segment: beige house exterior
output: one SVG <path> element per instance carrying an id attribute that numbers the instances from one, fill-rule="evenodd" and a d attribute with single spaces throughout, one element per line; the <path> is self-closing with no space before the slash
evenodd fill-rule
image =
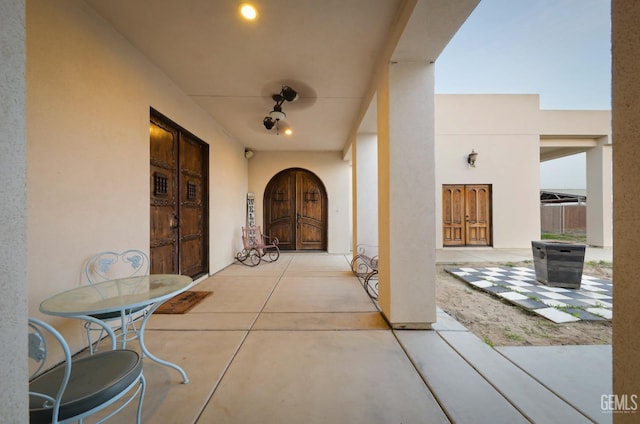
<path id="1" fill-rule="evenodd" d="M 492 247 L 499 248 L 529 247 L 531 241 L 540 238 L 539 193 L 539 163 L 583 151 L 587 152 L 587 217 L 587 244 L 595 246 L 611 246 L 612 236 L 611 112 L 605 111 L 540 110 L 538 95 L 436 95 L 436 185 L 453 184 L 489 184 L 492 189 Z M 473 168 L 466 163 L 467 155 L 473 150 L 478 153 L 477 165 Z M 436 197 L 436 211 L 442 212 L 441 197 Z M 441 241 L 441 225 L 437 225 L 436 239 Z"/>
<path id="2" fill-rule="evenodd" d="M 80 268 L 90 253 L 108 249 L 118 250 L 149 245 L 149 112 L 151 106 L 210 144 L 209 274 L 230 265 L 241 244 L 239 228 L 245 223 L 246 192 L 256 192 L 258 212 L 262 207 L 260 194 L 274 173 L 289 167 L 307 168 L 322 179 L 329 195 L 328 252 L 344 254 L 375 232 L 380 251 L 380 307 L 393 328 L 429 328 L 435 321 L 435 250 L 441 247 L 441 185 L 478 182 L 493 185 L 493 247 L 524 247 L 539 234 L 538 189 L 538 159 L 573 151 L 588 151 L 588 200 L 602 209 L 589 217 L 589 243 L 611 246 L 609 198 L 611 141 L 607 112 L 539 111 L 537 96 L 433 96 L 434 61 L 413 61 L 401 34 L 392 34 L 400 49 L 388 53 L 374 77 L 368 98 L 376 98 L 377 135 L 355 131 L 344 151 L 259 151 L 247 161 L 244 146 L 229 136 L 207 112 L 84 1 L 11 0 L 0 5 L 0 128 L 0 207 L 3 232 L 0 236 L 1 308 L 3 312 L 0 378 L 2 385 L 0 422 L 26 422 L 26 318 L 39 315 L 38 304 L 49 295 L 81 285 Z M 640 112 L 640 83 L 637 79 L 640 7 L 634 0 L 613 0 L 613 137 L 617 138 L 614 168 L 616 310 L 614 314 L 614 392 L 640 394 L 640 370 L 636 365 L 640 335 L 636 324 L 640 318 L 637 255 L 640 174 L 637 118 Z M 477 2 L 463 0 L 432 19 L 458 28 Z M 85 343 L 80 327 L 66 327 L 61 320 L 46 318 L 61 329 L 77 350 Z M 406 34 L 415 34 L 415 20 L 428 15 L 424 1 L 417 1 L 413 20 L 408 18 Z M 374 175 L 367 157 L 376 150 L 375 188 L 365 183 Z M 468 168 L 465 158 L 472 149 L 479 153 L 476 168 Z M 445 47 L 448 37 L 434 37 L 437 52 Z M 519 195 L 523 206 L 513 213 L 514 195 Z M 634 417 L 618 415 L 615 422 L 631 422 Z M 418 258 L 405 255 L 407 251 L 418 252 Z M 378 216 L 369 215 L 375 204 Z M 434 234 L 419 239 L 415 234 Z"/>
<path id="3" fill-rule="evenodd" d="M 611 215 L 612 211 L 611 190 L 611 111 L 593 111 L 539 110 L 539 95 L 460 95 L 438 94 L 435 99 L 435 193 L 441 193 L 445 185 L 485 185 L 490 187 L 490 237 L 485 247 L 502 248 L 526 248 L 531 246 L 531 241 L 540 239 L 540 196 L 539 178 L 540 162 L 583 151 L 588 152 L 588 198 L 593 200 L 588 203 L 588 244 L 596 246 L 611 246 L 612 234 Z M 375 133 L 360 134 L 358 139 L 359 163 L 359 179 L 366 182 L 358 187 L 358 203 L 370 206 L 358 212 L 358 242 L 371 245 L 377 245 L 377 186 L 377 137 Z M 436 249 L 447 248 L 443 242 L 443 196 L 435 196 L 435 235 Z M 475 166 L 470 166 L 467 161 L 468 155 L 473 151 L 479 154 Z"/>

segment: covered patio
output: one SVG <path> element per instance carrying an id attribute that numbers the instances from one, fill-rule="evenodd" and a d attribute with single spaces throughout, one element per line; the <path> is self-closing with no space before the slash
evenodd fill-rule
<path id="1" fill-rule="evenodd" d="M 208 423 L 387 423 L 392 422 L 415 423 L 501 423 L 534 422 L 547 423 L 612 422 L 612 412 L 602 409 L 601 396 L 611 392 L 611 346 L 491 347 L 439 309 L 435 330 L 392 330 L 349 268 L 350 257 L 344 255 L 284 253 L 278 262 L 251 267 L 233 264 L 191 289 L 214 292 L 187 314 L 154 314 L 147 329 L 146 343 L 159 356 L 184 366 L 191 382 L 184 385 L 176 371 L 145 360 L 145 373 L 148 383 L 143 410 L 143 422 Z M 501 262 L 525 252 L 491 252 L 482 258 Z M 607 257 L 607 251 L 590 248 L 588 259 Z M 136 408 L 130 407 L 124 414 L 133 414 Z"/>
<path id="2" fill-rule="evenodd" d="M 97 7 L 111 8 L 116 2 L 70 0 L 58 2 L 11 0 L 0 5 L 0 43 L 2 54 L 0 88 L 1 162 L 0 216 L 5 229 L 0 237 L 3 297 L 1 333 L 10 341 L 0 348 L 2 384 L 2 422 L 23 422 L 26 418 L 26 321 L 46 296 L 77 286 L 80 266 L 91 252 L 149 245 L 149 107 L 158 108 L 211 144 L 211 214 L 207 218 L 213 238 L 208 246 L 209 286 L 216 293 L 188 315 L 153 321 L 147 342 L 159 354 L 184 365 L 193 382 L 182 386 L 172 373 L 148 365 L 149 387 L 144 420 L 180 422 L 241 419 L 283 423 L 282 417 L 306 417 L 304 421 L 327 422 L 336 416 L 346 416 L 348 422 L 412 421 L 412 410 L 424 421 L 490 421 L 547 420 L 543 398 L 556 405 L 560 416 L 595 419 L 573 397 L 515 359 L 516 352 L 487 352 L 485 346 L 437 312 L 434 295 L 435 239 L 423 235 L 433 234 L 436 197 L 432 102 L 435 58 L 478 1 L 400 0 L 382 16 L 388 31 L 377 32 L 381 42 L 366 52 L 366 77 L 356 75 L 361 91 L 341 97 L 327 89 L 325 99 L 349 105 L 349 120 L 341 107 L 332 108 L 343 131 L 330 140 L 341 148 L 319 153 L 312 150 L 334 125 L 312 113 L 309 134 L 294 153 L 282 142 L 276 150 L 264 149 L 265 164 L 284 157 L 290 164 L 316 164 L 325 157 L 340 162 L 343 171 L 360 122 L 375 95 L 379 128 L 379 239 L 381 262 L 380 314 L 348 272 L 346 252 L 360 240 L 357 223 L 330 228 L 329 253 L 308 256 L 324 266 L 322 270 L 295 255 L 285 256 L 266 276 L 267 267 L 238 271 L 231 263 L 238 247 L 247 190 L 263 187 L 246 163 L 244 138 L 228 133 L 228 128 L 252 129 L 272 107 L 265 81 L 281 85 L 288 69 L 269 48 L 257 50 L 276 66 L 259 80 L 239 77 L 226 67 L 220 74 L 237 79 L 234 92 L 214 73 L 204 72 L 201 79 L 218 83 L 223 90 L 192 91 L 190 69 L 204 69 L 186 61 L 172 61 L 173 69 L 157 65 L 165 50 L 145 50 L 125 35 Z M 637 251 L 640 192 L 638 158 L 638 27 L 639 5 L 632 0 L 612 1 L 613 43 L 614 223 L 616 298 L 612 370 L 613 386 L 597 386 L 598 395 L 636 396 L 640 391 L 640 370 L 637 365 L 640 314 Z M 247 125 L 222 125 L 222 113 L 208 113 L 207 101 L 235 104 L 250 101 L 253 118 L 245 120 L 232 107 L 216 106 Z M 357 214 L 344 197 L 331 199 L 330 223 L 344 223 Z M 138 4 L 140 17 L 149 17 L 142 3 L 122 2 L 113 9 L 124 26 L 131 24 L 129 5 Z M 73 322 L 56 320 L 79 351 L 84 340 Z M 164 20 L 152 20 L 144 25 L 133 24 L 134 32 L 145 37 Z M 221 38 L 202 38 L 207 46 L 227 46 L 223 24 Z M 265 133 L 250 143 L 278 143 L 282 140 Z M 188 22 L 166 35 L 187 34 L 194 27 Z M 616 422 L 635 422 L 635 414 L 616 414 Z M 247 54 L 242 69 L 261 70 Z M 574 387 L 586 388 L 577 375 L 570 378 Z M 294 405 L 288 405 L 281 393 L 291 393 Z M 312 57 L 296 61 L 314 67 Z M 402 254 L 407 251 L 421 252 L 418 258 Z M 335 88 L 330 79 L 321 87 Z M 559 375 L 548 366 L 547 376 Z M 408 43 L 428 39 L 432 44 Z M 218 52 L 225 65 L 229 56 Z M 340 188 L 342 179 L 330 182 Z"/>

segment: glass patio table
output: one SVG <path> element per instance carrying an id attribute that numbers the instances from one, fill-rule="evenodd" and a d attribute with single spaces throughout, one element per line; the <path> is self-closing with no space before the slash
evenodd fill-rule
<path id="1" fill-rule="evenodd" d="M 85 320 L 95 322 L 93 315 L 117 312 L 124 316 L 126 312 L 132 309 L 149 307 L 148 311 L 143 315 L 138 334 L 139 345 L 145 356 L 156 362 L 175 369 L 180 373 L 185 384 L 189 381 L 185 371 L 178 365 L 158 358 L 149 352 L 144 341 L 144 332 L 148 319 L 157 308 L 163 303 L 174 296 L 187 290 L 193 285 L 193 280 L 187 276 L 168 274 L 157 274 L 153 275 L 116 279 L 82 286 L 53 295 L 41 302 L 39 309 L 44 314 Z M 103 325 L 114 341 L 115 337 L 113 330 Z"/>

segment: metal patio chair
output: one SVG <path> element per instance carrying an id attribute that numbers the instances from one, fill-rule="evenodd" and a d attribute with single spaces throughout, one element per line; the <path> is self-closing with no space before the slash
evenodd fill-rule
<path id="1" fill-rule="evenodd" d="M 136 249 L 131 249 L 121 252 L 105 251 L 94 255 L 86 262 L 84 271 L 87 281 L 91 284 L 114 279 L 149 275 L 150 263 L 148 254 Z M 126 348 L 126 342 L 137 338 L 138 331 L 135 325 L 136 320 L 143 317 L 149 307 L 140 307 L 121 312 L 117 312 L 93 315 L 93 317 L 105 322 L 118 323 L 121 327 L 121 348 Z M 104 335 L 104 328 L 85 321 L 85 327 L 91 355 L 97 350 L 97 345 Z M 98 333 L 96 340 L 92 339 L 92 333 Z"/>
<path id="2" fill-rule="evenodd" d="M 236 255 L 236 259 L 245 265 L 252 266 L 256 266 L 263 260 L 267 262 L 274 262 L 279 259 L 280 253 L 278 245 L 279 241 L 277 237 L 272 238 L 263 234 L 259 225 L 254 227 L 242 227 L 242 232 L 243 250 Z"/>
<path id="3" fill-rule="evenodd" d="M 102 410 L 120 400 L 123 403 L 98 422 L 104 422 L 122 410 L 139 394 L 136 423 L 140 423 L 142 406 L 145 390 L 142 359 L 137 352 L 130 350 L 111 350 L 78 359 L 72 359 L 69 346 L 61 334 L 49 324 L 33 318 L 28 319 L 28 352 L 30 372 L 29 385 L 29 415 L 31 424 L 81 422 L 86 417 Z M 61 364 L 57 356 L 48 357 L 49 351 L 58 352 L 61 348 L 65 359 Z M 53 362 L 59 364 L 50 369 L 45 369 Z M 115 348 L 115 338 L 111 345 Z M 48 342 L 52 344 L 50 350 Z"/>

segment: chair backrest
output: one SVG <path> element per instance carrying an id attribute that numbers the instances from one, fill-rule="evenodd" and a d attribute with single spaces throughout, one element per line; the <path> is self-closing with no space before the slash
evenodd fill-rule
<path id="1" fill-rule="evenodd" d="M 242 227 L 242 235 L 243 247 L 248 250 L 258 247 L 258 242 L 257 238 L 258 234 L 256 231 L 256 227 Z"/>
<path id="2" fill-rule="evenodd" d="M 243 245 L 246 250 L 254 249 L 262 249 L 262 248 L 275 246 L 277 244 L 277 239 L 268 244 L 265 236 L 262 232 L 260 226 L 254 226 L 252 227 L 242 227 L 242 235 Z"/>
<path id="3" fill-rule="evenodd" d="M 28 324 L 29 408 L 30 423 L 82 422 L 83 418 L 105 409 L 120 399 L 124 399 L 122 405 L 109 412 L 104 420 L 108 419 L 123 409 L 136 396 L 140 396 L 137 419 L 139 424 L 145 384 L 141 357 L 135 350 L 117 349 L 115 335 L 110 331 L 112 349 L 95 355 L 72 358 L 70 349 L 64 337 L 52 326 L 40 320 L 29 317 Z M 107 325 L 95 318 L 87 317 L 85 319 L 108 329 Z M 65 360 L 60 364 L 60 349 Z"/>
<path id="4" fill-rule="evenodd" d="M 101 252 L 91 257 L 85 265 L 85 276 L 90 284 L 113 279 L 140 276 L 145 276 L 149 274 L 150 262 L 147 254 L 139 250 L 133 249 L 120 252 L 115 252 L 111 251 Z"/>
<path id="5" fill-rule="evenodd" d="M 49 350 L 49 346 L 46 339 L 55 340 L 62 350 L 64 355 L 63 372 L 59 387 L 48 387 L 46 392 L 29 392 L 30 410 L 38 409 L 43 410 L 51 409 L 51 414 L 53 417 L 53 422 L 57 422 L 60 403 L 64 392 L 69 382 L 71 371 L 71 353 L 68 345 L 64 338 L 55 328 L 44 322 L 33 318 L 29 318 L 28 323 L 28 352 L 30 376 L 29 382 L 38 376 L 45 366 L 52 366 L 56 364 L 48 362 Z"/>

